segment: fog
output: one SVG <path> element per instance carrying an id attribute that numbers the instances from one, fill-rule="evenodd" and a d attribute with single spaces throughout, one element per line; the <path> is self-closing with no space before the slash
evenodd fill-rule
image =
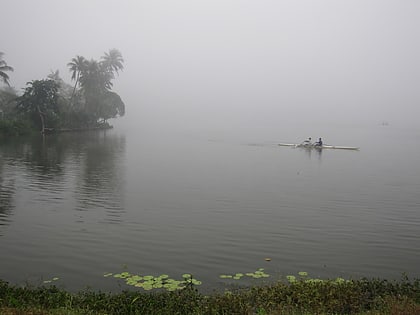
<path id="1" fill-rule="evenodd" d="M 286 124 L 309 127 L 310 123 L 344 125 L 380 124 L 385 121 L 391 124 L 404 125 L 417 124 L 420 110 L 420 2 L 415 0 L 355 0 L 349 1 L 315 0 L 222 0 L 131 1 L 77 0 L 1 0 L 2 31 L 0 49 L 5 53 L 4 58 L 16 71 L 9 73 L 11 85 L 20 91 L 27 81 L 45 78 L 50 72 L 58 69 L 65 82 L 71 83 L 67 63 L 77 55 L 98 59 L 111 48 L 117 48 L 123 55 L 125 69 L 114 82 L 114 88 L 125 102 L 127 115 L 118 124 L 123 127 L 139 125 L 157 129 L 174 126 L 195 132 L 206 129 L 233 129 L 251 131 Z"/>

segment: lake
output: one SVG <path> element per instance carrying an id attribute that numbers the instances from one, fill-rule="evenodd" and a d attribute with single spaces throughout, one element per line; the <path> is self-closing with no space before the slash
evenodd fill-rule
<path id="1" fill-rule="evenodd" d="M 183 273 L 190 273 L 203 282 L 202 288 L 215 288 L 235 281 L 220 279 L 220 274 L 247 273 L 263 267 L 273 280 L 305 270 L 311 277 L 334 278 L 380 277 L 398 280 L 405 272 L 411 277 L 420 277 L 420 168 L 419 129 L 414 127 L 373 124 L 338 126 L 273 126 L 256 129 L 232 128 L 187 130 L 180 127 L 163 131 L 158 128 L 144 127 L 133 132 L 120 121 L 114 129 L 105 131 L 5 139 L 0 140 L 0 278 L 15 284 L 42 284 L 44 280 L 59 277 L 57 284 L 69 290 L 78 290 L 87 287 L 109 291 L 117 291 L 127 287 L 116 279 L 103 277 L 104 273 L 127 271 L 144 275 L 166 274 L 179 279 Z M 300 142 L 316 129 L 323 133 L 325 144 L 359 146 L 359 151 L 335 150 L 312 151 L 276 146 L 280 142 Z M 249 284 L 245 278 L 237 283 Z"/>

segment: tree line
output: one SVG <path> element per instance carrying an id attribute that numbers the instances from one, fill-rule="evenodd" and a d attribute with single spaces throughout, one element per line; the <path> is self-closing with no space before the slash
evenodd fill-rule
<path id="1" fill-rule="evenodd" d="M 116 49 L 111 49 L 98 60 L 89 60 L 81 56 L 76 56 L 67 64 L 74 85 L 67 84 L 60 76 L 58 71 L 50 73 L 45 79 L 33 80 L 27 83 L 20 96 L 14 88 L 10 86 L 10 78 L 7 72 L 12 72 L 14 68 L 7 64 L 3 57 L 4 53 L 0 52 L 0 78 L 4 85 L 0 87 L 0 134 L 18 134 L 28 132 L 32 130 L 38 130 L 44 133 L 51 131 L 67 129 L 85 129 L 103 127 L 109 127 L 107 119 L 125 115 L 125 106 L 120 96 L 112 91 L 113 81 L 123 68 L 124 61 L 120 52 Z"/>

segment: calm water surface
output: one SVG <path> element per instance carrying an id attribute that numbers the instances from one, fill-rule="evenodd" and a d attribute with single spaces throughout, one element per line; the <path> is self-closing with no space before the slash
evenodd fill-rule
<path id="1" fill-rule="evenodd" d="M 418 146 L 419 131 L 408 128 L 375 125 L 342 130 L 336 127 L 333 144 L 361 146 L 361 151 L 327 150 L 318 152 L 279 147 L 275 143 L 301 140 L 282 130 L 268 136 L 269 132 L 251 136 L 238 133 L 226 135 L 222 132 L 160 132 L 156 131 L 129 133 L 122 128 L 101 132 L 0 140 L 0 279 L 19 284 L 27 281 L 36 284 L 53 277 L 60 277 L 58 284 L 76 291 L 87 286 L 104 290 L 120 290 L 118 280 L 102 277 L 105 272 L 129 271 L 142 274 L 168 274 L 175 279 L 188 272 L 204 282 L 204 287 L 215 287 L 227 282 L 219 278 L 220 274 L 254 271 L 262 267 L 274 278 L 306 270 L 313 277 L 375 277 L 398 278 L 405 272 L 414 277 L 420 277 L 420 153 Z"/>

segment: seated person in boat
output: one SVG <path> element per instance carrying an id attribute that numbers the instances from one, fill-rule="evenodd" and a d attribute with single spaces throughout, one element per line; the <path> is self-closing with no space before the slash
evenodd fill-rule
<path id="1" fill-rule="evenodd" d="M 323 144 L 322 140 L 320 137 L 319 139 L 316 143 L 315 141 L 315 146 L 322 146 Z"/>
<path id="2" fill-rule="evenodd" d="M 306 146 L 310 146 L 312 145 L 311 138 L 310 136 L 308 139 L 303 141 L 301 144 L 301 145 Z"/>

